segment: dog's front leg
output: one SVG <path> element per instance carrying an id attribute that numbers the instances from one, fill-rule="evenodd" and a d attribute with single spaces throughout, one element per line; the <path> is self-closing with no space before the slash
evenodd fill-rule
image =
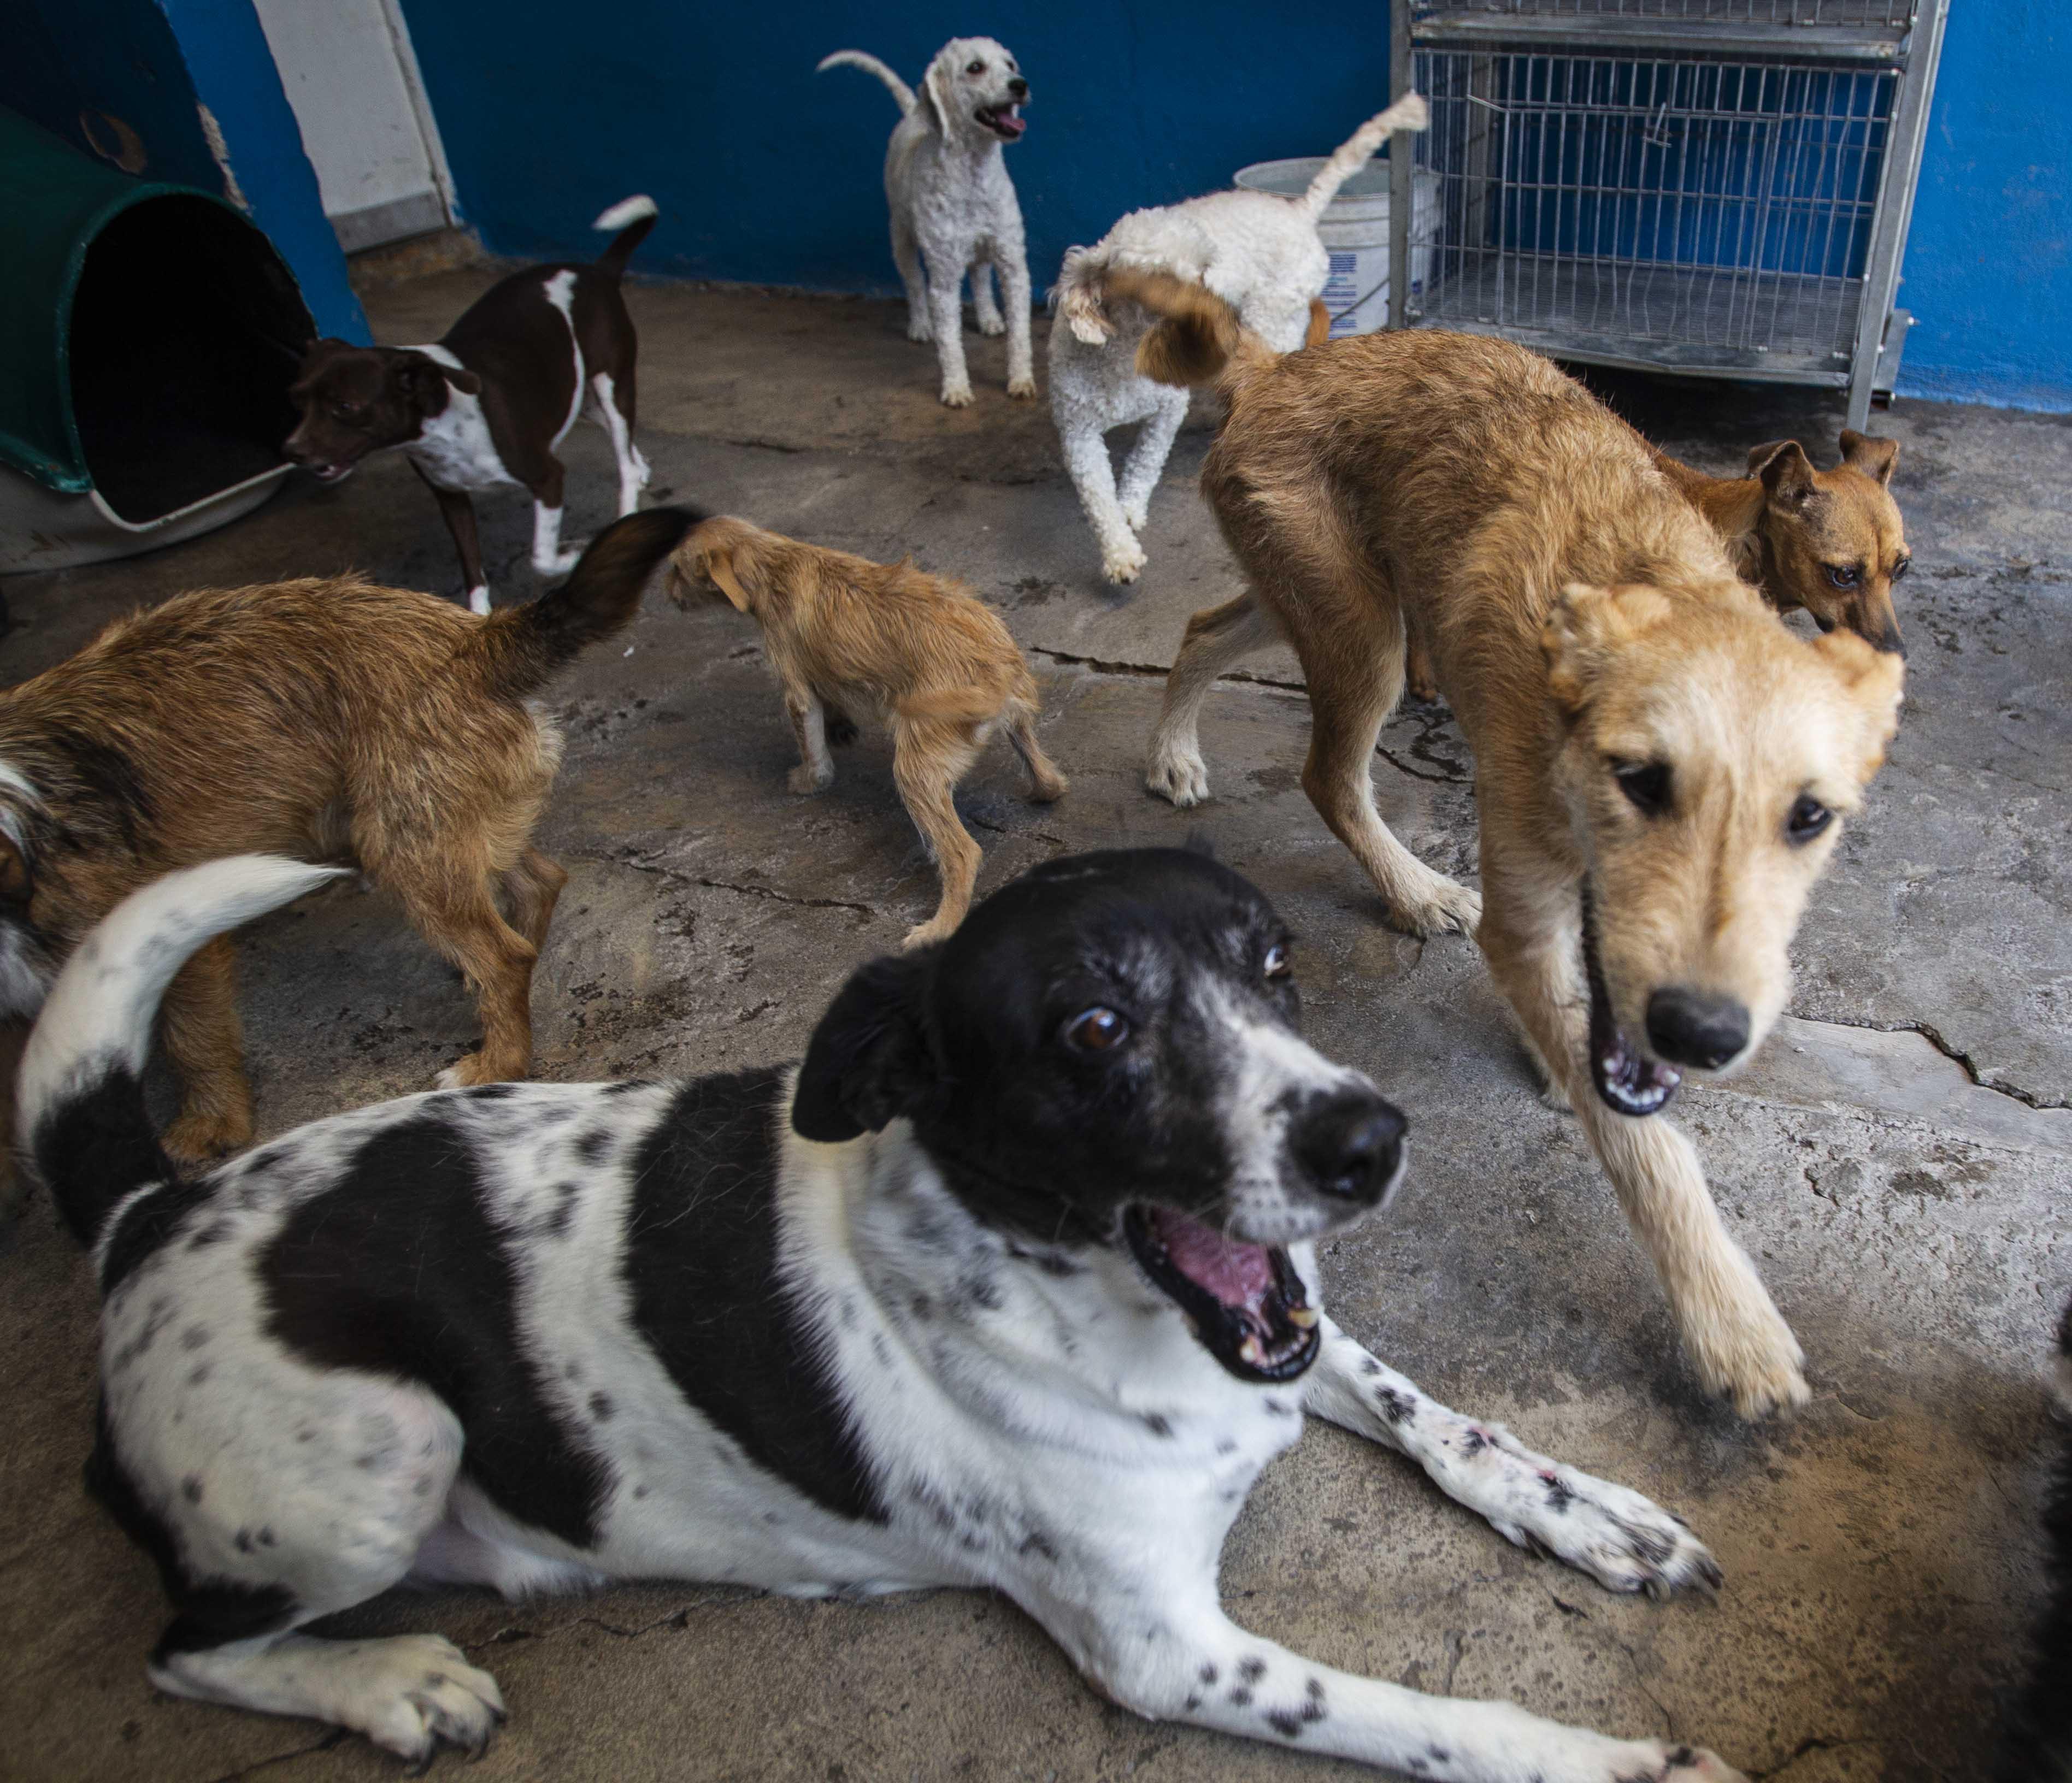
<path id="1" fill-rule="evenodd" d="M 1096 421 L 1077 417 L 1061 424 L 1060 440 L 1069 476 L 1100 548 L 1104 577 L 1111 583 L 1124 585 L 1136 580 L 1147 559 L 1120 505 L 1107 443 Z"/>
<path id="2" fill-rule="evenodd" d="M 931 248 L 927 253 L 927 302 L 931 333 L 937 349 L 941 382 L 939 400 L 945 406 L 967 407 L 974 401 L 963 345 L 960 295 L 968 251 L 961 245 L 953 249 Z"/>
<path id="3" fill-rule="evenodd" d="M 1024 249 L 1018 240 L 1001 253 L 996 263 L 999 273 L 1008 339 L 1008 395 L 1015 400 L 1032 400 L 1038 395 L 1033 367 L 1031 284 Z"/>
<path id="4" fill-rule="evenodd" d="M 1630 1225 L 1649 1251 L 1701 1382 L 1710 1391 L 1730 1395 L 1739 1415 L 1750 1419 L 1807 1402 L 1803 1353 L 1748 1258 L 1725 1229 L 1691 1141 L 1663 1115 L 1635 1119 L 1614 1113 L 1598 1097 L 1589 1070 L 1571 980 L 1549 908 L 1571 894 L 1531 898 L 1519 891 L 1519 873 L 1498 861 L 1488 846 L 1493 814 L 1483 813 L 1485 913 L 1477 938 L 1495 980 L 1545 1062 L 1564 1070 L 1569 1097 L 1593 1150 L 1614 1185 Z"/>
<path id="5" fill-rule="evenodd" d="M 432 482 L 413 458 L 411 464 L 434 494 L 454 541 L 461 562 L 470 610 L 483 616 L 491 610 L 490 593 L 483 567 L 475 512 L 467 491 L 445 488 Z"/>
<path id="6" fill-rule="evenodd" d="M 1511 1704 L 1435 1697 L 1319 1665 L 1242 1629 L 1223 1616 L 1211 1579 L 1176 1596 L 1169 1578 L 1134 1576 L 1128 1568 L 1104 1576 L 1100 1600 L 1093 1605 L 1044 1603 L 1017 1593 L 1106 1696 L 1148 1719 L 1173 1720 L 1451 1783 L 1746 1783 L 1738 1773 L 1708 1751 L 1650 1740 L 1625 1741 L 1542 1719 Z"/>
<path id="7" fill-rule="evenodd" d="M 1446 1494 L 1488 1520 L 1504 1538 L 1528 1550 L 1547 1552 L 1589 1575 L 1608 1590 L 1663 1596 L 1686 1587 L 1715 1589 L 1722 1576 L 1711 1555 L 1681 1520 L 1636 1492 L 1577 1471 L 1528 1450 L 1501 1426 L 1465 1416 L 1431 1399 L 1326 1318 L 1320 1356 L 1305 1381 L 1305 1407 L 1318 1415 L 1412 1457 Z"/>
<path id="8" fill-rule="evenodd" d="M 1140 428 L 1138 436 L 1125 461 L 1117 491 L 1121 512 L 1133 531 L 1141 534 L 1148 523 L 1148 503 L 1161 478 L 1174 442 L 1189 409 L 1189 392 L 1157 387 L 1156 408 Z"/>
<path id="9" fill-rule="evenodd" d="M 993 264 L 989 260 L 980 260 L 972 265 L 969 273 L 976 318 L 980 334 L 988 337 L 998 337 L 1007 329 L 996 294 Z"/>
<path id="10" fill-rule="evenodd" d="M 241 1029 L 236 1004 L 234 950 L 228 938 L 218 937 L 193 955 L 169 985 L 161 1009 L 161 1029 L 166 1051 L 181 1083 L 181 1111 L 165 1131 L 162 1144 L 171 1156 L 195 1163 L 220 1157 L 249 1143 L 253 1128 L 250 1091 L 242 1065 Z"/>
<path id="11" fill-rule="evenodd" d="M 825 706 L 809 686 L 787 685 L 783 697 L 800 750 L 800 765 L 788 773 L 787 787 L 793 794 L 806 797 L 825 789 L 834 779 L 834 766 L 827 742 Z"/>

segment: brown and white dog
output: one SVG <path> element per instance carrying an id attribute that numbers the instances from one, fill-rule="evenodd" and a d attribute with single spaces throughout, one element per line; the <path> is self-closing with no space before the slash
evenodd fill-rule
<path id="1" fill-rule="evenodd" d="M 601 532 L 565 585 L 535 602 L 477 618 L 434 597 L 343 577 L 189 593 L 109 627 L 72 659 L 0 695 L 0 1019 L 34 1016 L 50 981 L 82 936 L 130 892 L 166 871 L 253 849 L 356 864 L 399 896 L 412 922 L 476 988 L 484 1041 L 439 1078 L 462 1086 L 524 1076 L 529 1066 L 531 974 L 566 874 L 529 842 L 560 759 L 559 734 L 525 702 L 582 648 L 631 621 L 650 574 L 696 519 L 684 510 L 657 507 Z M 252 1119 L 228 938 L 212 941 L 171 982 L 161 1029 L 183 1097 L 164 1143 L 175 1156 L 193 1161 L 231 1152 L 249 1140 Z"/>
<path id="2" fill-rule="evenodd" d="M 1654 465 L 1712 522 L 1741 573 L 1780 612 L 1804 608 L 1823 632 L 1843 627 L 1881 650 L 1905 654 L 1892 591 L 1912 566 L 1902 517 L 1889 488 L 1899 450 L 1897 442 L 1843 430 L 1841 462 L 1833 470 L 1818 470 L 1798 441 L 1770 442 L 1750 450 L 1745 478 L 1713 477 L 1648 446 Z M 1408 691 L 1420 700 L 1437 698 L 1428 645 L 1414 624 L 1409 635 Z"/>
<path id="3" fill-rule="evenodd" d="M 843 742 L 855 733 L 850 713 L 882 718 L 893 733 L 897 789 L 942 876 L 939 909 L 904 938 L 909 948 L 945 939 L 964 918 L 982 854 L 955 813 L 952 793 L 993 733 L 1003 729 L 1030 776 L 1032 800 L 1045 803 L 1062 796 L 1069 784 L 1042 749 L 1034 730 L 1041 697 L 1021 651 L 1001 619 L 964 583 L 921 573 L 909 559 L 891 566 L 791 540 L 734 517 L 707 520 L 684 540 L 673 561 L 669 592 L 680 606 L 689 606 L 700 590 L 722 598 L 758 622 L 798 742 L 801 764 L 788 777 L 791 792 L 811 796 L 833 782 L 828 733 Z"/>
<path id="4" fill-rule="evenodd" d="M 1803 640 L 1766 608 L 1699 510 L 1663 478 L 1639 437 L 1548 360 L 1506 342 L 1425 331 L 1350 338 L 1282 359 L 1202 287 L 1146 276 L 1132 294 L 1166 319 L 1139 349 L 1146 376 L 1216 384 L 1231 406 L 1203 470 L 1203 491 L 1251 585 L 1247 594 L 1194 617 L 1171 674 L 1148 777 L 1152 789 L 1186 807 L 1207 795 L 1197 716 L 1215 676 L 1276 637 L 1293 643 L 1305 668 L 1314 727 L 1302 784 L 1322 816 L 1368 871 L 1397 923 L 1418 934 L 1450 927 L 1474 935 L 1556 1093 L 1568 1098 L 1665 1285 L 1700 1378 L 1749 1417 L 1807 1398 L 1799 1345 L 1719 1218 L 1691 1144 L 1660 1115 L 1688 1070 L 1720 1074 L 1746 1061 L 1783 1009 L 1790 984 L 1788 948 L 1806 901 L 1895 732 L 1904 665 L 1848 631 Z M 1369 766 L 1379 727 L 1402 692 L 1406 614 L 1432 639 L 1437 679 L 1475 753 L 1482 896 L 1431 870 L 1391 834 L 1375 813 Z"/>
<path id="5" fill-rule="evenodd" d="M 633 513 L 652 473 L 635 442 L 636 336 L 620 287 L 628 260 L 658 216 L 652 199 L 638 195 L 610 207 L 593 227 L 619 232 L 596 262 L 538 265 L 502 280 L 470 307 L 439 342 L 420 347 L 362 347 L 327 338 L 310 347 L 290 393 L 302 417 L 283 450 L 327 484 L 342 481 L 368 452 L 400 446 L 436 496 L 459 554 L 471 610 L 487 614 L 491 606 L 470 492 L 516 484 L 528 490 L 536 503 L 532 565 L 543 577 L 565 573 L 580 550 L 561 546 L 565 470 L 554 450 L 583 413 L 608 433 L 618 466 L 618 515 Z"/>

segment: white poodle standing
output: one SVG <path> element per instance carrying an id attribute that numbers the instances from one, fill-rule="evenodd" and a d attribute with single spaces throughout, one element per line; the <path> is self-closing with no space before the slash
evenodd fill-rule
<path id="1" fill-rule="evenodd" d="M 935 343 L 941 376 L 940 401 L 950 407 L 968 406 L 973 401 L 963 347 L 960 289 L 968 269 L 979 328 L 989 336 L 1008 335 L 1009 396 L 1023 400 L 1034 397 L 1030 280 L 1022 218 L 1001 151 L 1003 144 L 1020 139 L 1026 126 L 1019 110 L 1030 92 L 1013 55 L 990 38 L 960 38 L 944 45 L 928 66 L 919 99 L 882 61 L 864 52 L 847 50 L 828 55 L 817 67 L 852 66 L 877 76 L 890 88 L 904 115 L 890 137 L 885 168 L 894 256 L 906 290 L 909 339 Z M 1001 290 L 997 303 L 992 286 L 995 272 Z"/>
<path id="2" fill-rule="evenodd" d="M 1148 504 L 1188 407 L 1189 393 L 1138 376 L 1134 353 L 1152 318 L 1133 303 L 1108 309 L 1104 284 L 1109 269 L 1124 266 L 1162 271 L 1207 286 L 1236 308 L 1246 326 L 1284 353 L 1303 345 L 1312 325 L 1312 307 L 1329 274 L 1329 259 L 1317 221 L 1344 182 L 1367 162 L 1392 132 L 1423 129 L 1429 117 L 1424 100 L 1412 92 L 1366 123 L 1327 160 L 1300 199 L 1243 190 L 1226 191 L 1124 216 L 1096 246 L 1068 249 L 1053 298 L 1056 308 L 1049 351 L 1050 401 L 1068 472 L 1101 548 L 1104 573 L 1112 584 L 1133 581 L 1147 560 L 1137 536 L 1148 521 Z M 1143 424 L 1117 484 L 1104 434 L 1133 421 Z"/>

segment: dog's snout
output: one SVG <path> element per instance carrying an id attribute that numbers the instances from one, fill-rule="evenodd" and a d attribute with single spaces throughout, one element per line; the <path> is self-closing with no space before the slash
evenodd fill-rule
<path id="1" fill-rule="evenodd" d="M 1702 1069 L 1717 1069 L 1736 1058 L 1749 1043 L 1751 1019 L 1746 1006 L 1736 1000 L 1683 988 L 1670 988 L 1655 991 L 1648 1003 L 1646 1020 L 1649 1041 L 1659 1056 L 1674 1063 Z"/>
<path id="2" fill-rule="evenodd" d="M 1380 1200 L 1397 1177 L 1407 1124 L 1402 1114 L 1371 1090 L 1350 1087 L 1331 1093 L 1309 1106 L 1296 1120 L 1289 1137 L 1291 1152 L 1313 1186 L 1326 1197 L 1371 1206 Z"/>
<path id="3" fill-rule="evenodd" d="M 1009 80 L 1007 88 L 1017 101 L 1026 99 L 1030 90 L 1026 79 L 1018 76 Z"/>

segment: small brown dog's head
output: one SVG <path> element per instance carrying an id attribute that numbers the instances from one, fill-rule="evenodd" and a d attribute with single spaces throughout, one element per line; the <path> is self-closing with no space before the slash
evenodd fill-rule
<path id="1" fill-rule="evenodd" d="M 1823 631 L 1847 628 L 1881 650 L 1904 655 L 1892 589 L 1911 565 L 1901 516 L 1888 489 L 1898 453 L 1897 443 L 1844 429 L 1841 435 L 1843 462 L 1833 470 L 1818 470 L 1796 441 L 1770 442 L 1750 451 L 1748 470 L 1763 484 L 1765 497 L 1761 526 L 1765 590 L 1781 609 L 1805 606 Z"/>
<path id="2" fill-rule="evenodd" d="M 1590 1004 L 1589 1067 L 1601 1099 L 1622 1115 L 1651 1115 L 1669 1100 L 1686 1068 L 1725 1072 L 1749 1058 L 1783 1008 L 1790 987 L 1788 951 L 1809 891 L 1831 857 L 1844 815 L 1856 810 L 1897 725 L 1904 664 L 1846 631 L 1805 641 L 1731 584 L 1720 590 L 1671 596 L 1651 585 L 1566 588 L 1542 634 L 1552 697 L 1565 733 L 1555 771 L 1585 865 L 1581 916 Z"/>
<path id="3" fill-rule="evenodd" d="M 747 521 L 721 515 L 703 521 L 688 534 L 671 558 L 666 586 L 669 598 L 680 608 L 688 608 L 701 598 L 723 598 L 738 611 L 760 618 L 771 587 L 764 560 L 771 536 Z"/>
<path id="4" fill-rule="evenodd" d="M 417 439 L 426 421 L 444 412 L 454 389 L 471 396 L 481 392 L 481 380 L 474 372 L 442 365 L 424 352 L 411 349 L 357 347 L 339 339 L 317 340 L 306 351 L 289 395 L 301 413 L 301 421 L 284 444 L 284 454 L 327 484 L 342 481 L 368 452 Z"/>

